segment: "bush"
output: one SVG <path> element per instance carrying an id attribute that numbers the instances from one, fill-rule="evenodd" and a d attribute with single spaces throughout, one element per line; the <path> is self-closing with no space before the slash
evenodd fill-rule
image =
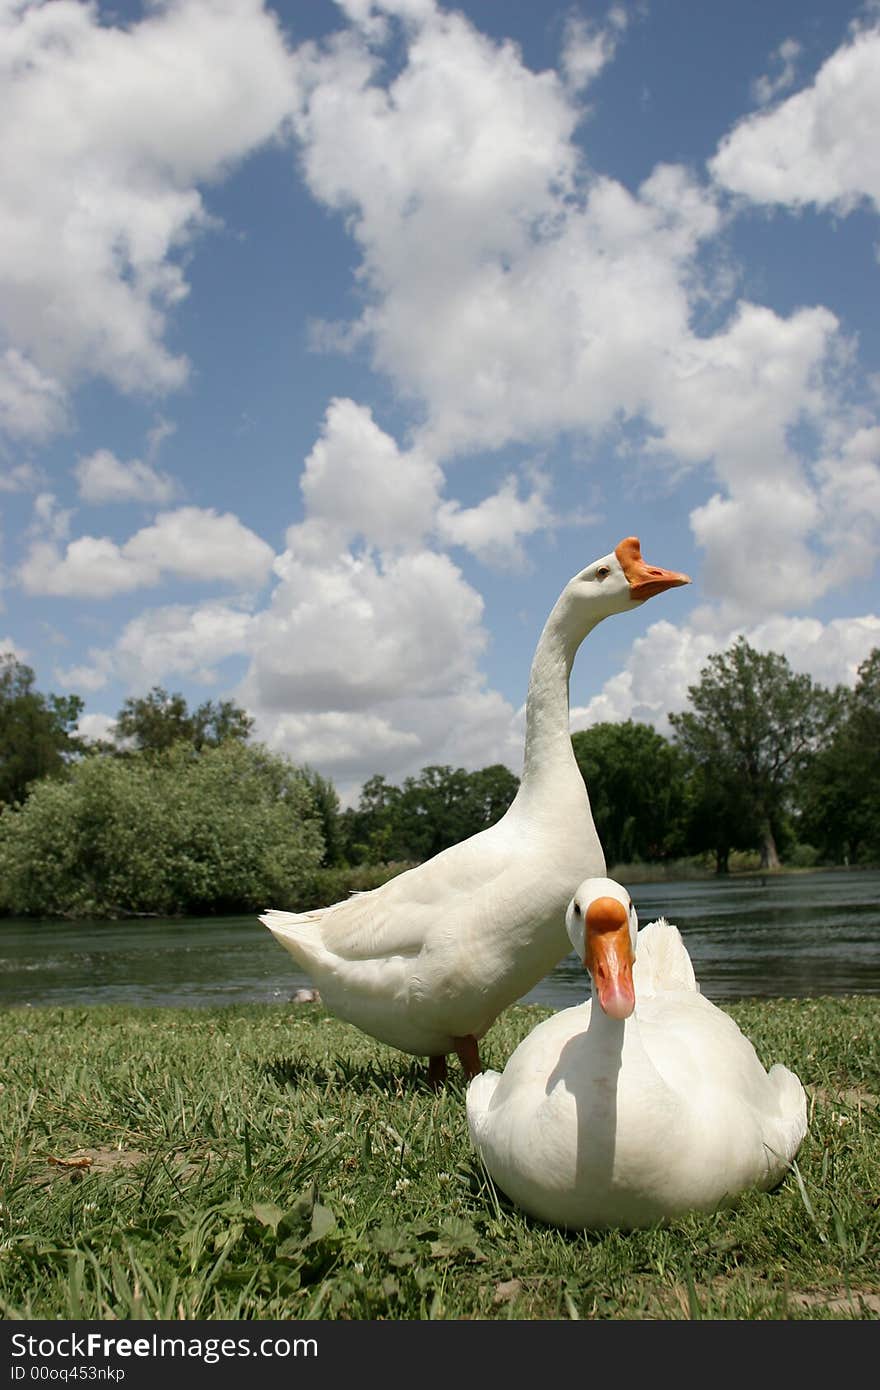
<path id="1" fill-rule="evenodd" d="M 0 815 L 0 908 L 12 913 L 83 917 L 257 910 L 294 894 L 312 881 L 324 847 L 310 791 L 300 772 L 286 759 L 262 749 L 232 742 L 197 753 L 183 742 L 160 754 L 139 754 L 123 759 L 93 756 L 73 767 L 67 780 L 37 783 L 23 807 Z"/>
<path id="2" fill-rule="evenodd" d="M 785 856 L 785 863 L 791 867 L 806 868 L 813 868 L 819 863 L 819 852 L 813 845 L 802 843 L 795 843 Z"/>
<path id="3" fill-rule="evenodd" d="M 320 867 L 308 883 L 301 883 L 291 897 L 286 900 L 273 902 L 272 906 L 292 911 L 305 911 L 324 906 L 343 900 L 353 893 L 372 890 L 414 866 L 412 861 L 358 865 L 351 867 Z"/>

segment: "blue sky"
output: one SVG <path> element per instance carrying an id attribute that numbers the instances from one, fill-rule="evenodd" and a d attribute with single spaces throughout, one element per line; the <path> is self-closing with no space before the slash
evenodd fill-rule
<path id="1" fill-rule="evenodd" d="M 477 0 L 453 10 L 427 0 L 311 0 L 268 7 L 253 0 L 184 0 L 146 6 L 0 0 L 4 139 L 0 159 L 0 494 L 3 511 L 1 645 L 33 665 L 41 690 L 76 691 L 86 700 L 85 733 L 104 734 L 125 698 L 161 684 L 194 702 L 231 696 L 250 709 L 263 740 L 329 775 L 347 798 L 375 771 L 397 780 L 435 761 L 476 768 L 501 759 L 519 771 L 527 668 L 545 616 L 569 576 L 634 533 L 648 561 L 689 572 L 695 582 L 599 626 L 583 646 L 572 677 L 573 729 L 604 719 L 642 718 L 663 730 L 708 656 L 741 634 L 826 683 L 854 682 L 858 665 L 880 641 L 876 563 L 880 498 L 880 223 L 880 7 L 813 0 L 662 0 L 606 5 Z"/>

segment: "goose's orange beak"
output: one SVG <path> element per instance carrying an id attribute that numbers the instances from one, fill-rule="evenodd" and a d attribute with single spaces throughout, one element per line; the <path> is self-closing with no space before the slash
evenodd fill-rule
<path id="1" fill-rule="evenodd" d="M 648 565 L 641 556 L 640 543 L 638 537 L 627 537 L 619 543 L 615 550 L 615 554 L 629 583 L 631 599 L 640 602 L 667 589 L 691 583 L 688 575 Z"/>
<path id="2" fill-rule="evenodd" d="M 587 909 L 585 924 L 585 948 L 584 965 L 593 978 L 601 1008 L 610 1018 L 625 1019 L 634 1012 L 635 998 L 632 971 L 634 959 L 626 910 L 617 899 L 608 896 L 595 899 Z"/>

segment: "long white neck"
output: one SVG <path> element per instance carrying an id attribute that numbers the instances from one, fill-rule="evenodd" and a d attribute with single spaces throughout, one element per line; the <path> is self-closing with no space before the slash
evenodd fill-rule
<path id="1" fill-rule="evenodd" d="M 521 784 L 524 799 L 529 799 L 543 787 L 553 788 L 557 796 L 568 779 L 576 778 L 582 795 L 583 781 L 573 753 L 569 724 L 569 681 L 574 658 L 583 639 L 599 620 L 598 618 L 587 627 L 572 625 L 570 604 L 564 592 L 548 617 L 532 662 L 527 696 L 524 762 Z"/>

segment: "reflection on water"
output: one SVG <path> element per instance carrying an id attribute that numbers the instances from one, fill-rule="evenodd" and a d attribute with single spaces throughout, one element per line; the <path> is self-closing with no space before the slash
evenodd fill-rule
<path id="1" fill-rule="evenodd" d="M 880 992 L 880 872 L 853 871 L 745 879 L 634 885 L 633 896 L 642 925 L 663 914 L 681 929 L 704 994 L 711 999 Z M 50 1004 L 213 1005 L 256 1002 L 283 1002 L 309 981 L 255 917 L 173 921 L 147 919 L 98 924 L 0 920 L 0 1004 Z M 572 954 L 527 996 L 528 1001 L 563 1008 L 585 997 L 588 979 Z"/>

